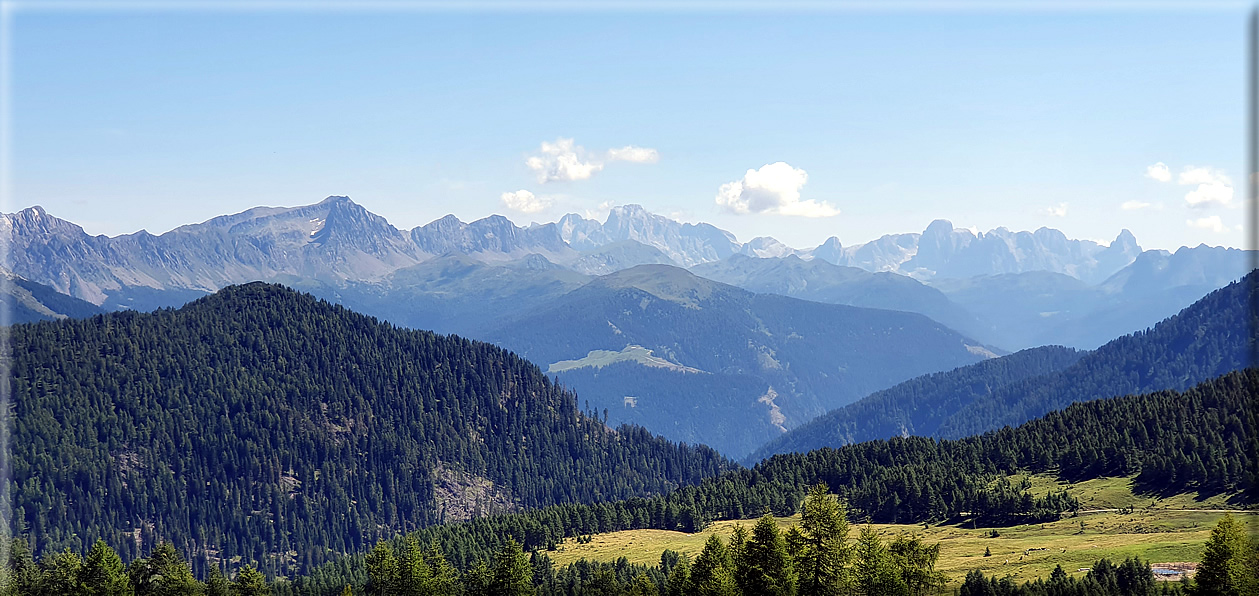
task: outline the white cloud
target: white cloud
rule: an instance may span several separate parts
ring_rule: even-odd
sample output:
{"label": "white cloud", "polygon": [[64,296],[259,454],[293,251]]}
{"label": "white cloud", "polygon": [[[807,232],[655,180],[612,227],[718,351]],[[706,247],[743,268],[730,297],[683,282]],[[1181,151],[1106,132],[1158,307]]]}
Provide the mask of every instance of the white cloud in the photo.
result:
{"label": "white cloud", "polygon": [[805,217],[831,217],[839,214],[840,210],[827,203],[814,200],[800,201],[800,191],[807,181],[807,173],[802,169],[794,168],[783,161],[765,165],[756,170],[748,169],[742,179],[724,184],[720,187],[715,202],[731,213],[740,214],[751,214],[766,213]]}
{"label": "white cloud", "polygon": [[659,155],[657,149],[632,146],[628,146],[617,149],[615,148],[607,150],[607,161],[623,161],[635,163],[657,163],[659,160]]}
{"label": "white cloud", "polygon": [[1217,215],[1195,219],[1186,220],[1186,224],[1191,227],[1200,229],[1209,230],[1216,233],[1222,233],[1229,230],[1222,222],[1221,218]]}
{"label": "white cloud", "polygon": [[635,146],[628,146],[608,150],[602,159],[576,144],[573,138],[559,138],[554,142],[542,142],[538,154],[530,156],[526,159],[526,165],[537,174],[538,183],[581,180],[588,179],[605,167],[605,162],[657,163],[660,156],[655,149]]}
{"label": "white cloud", "polygon": [[530,156],[526,161],[526,165],[537,173],[537,178],[540,183],[589,179],[596,172],[603,168],[603,163],[585,159],[585,149],[575,145],[573,139],[558,138],[554,143],[541,142],[540,155]]}
{"label": "white cloud", "polygon": [[1042,210],[1043,213],[1055,217],[1066,217],[1068,210],[1068,203],[1064,202],[1059,204],[1056,206],[1052,206]]}
{"label": "white cloud", "polygon": [[1188,166],[1179,174],[1177,182],[1182,185],[1197,185],[1196,189],[1189,192],[1185,195],[1185,201],[1191,207],[1227,206],[1233,201],[1234,193],[1231,179],[1220,171],[1213,168]]}
{"label": "white cloud", "polygon": [[1162,162],[1159,162],[1147,167],[1146,172],[1146,176],[1160,182],[1169,182],[1171,179],[1171,172],[1167,165]]}
{"label": "white cloud", "polygon": [[551,198],[535,196],[532,192],[524,189],[512,192],[505,192],[501,194],[500,199],[502,204],[509,209],[523,213],[536,213],[544,210],[551,206],[552,202]]}
{"label": "white cloud", "polygon": [[1142,210],[1147,209],[1153,206],[1153,204],[1136,200],[1130,200],[1125,202],[1121,205],[1121,209],[1130,211],[1133,210]]}

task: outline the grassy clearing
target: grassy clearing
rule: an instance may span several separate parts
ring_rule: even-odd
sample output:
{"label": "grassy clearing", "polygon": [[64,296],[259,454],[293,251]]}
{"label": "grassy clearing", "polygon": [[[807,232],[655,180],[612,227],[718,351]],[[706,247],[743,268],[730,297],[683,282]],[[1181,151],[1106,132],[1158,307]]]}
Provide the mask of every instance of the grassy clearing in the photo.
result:
{"label": "grassy clearing", "polygon": [[[996,528],[999,537],[990,537],[991,528],[971,527],[969,523],[938,526],[878,524],[872,526],[888,539],[900,533],[917,533],[930,542],[941,542],[941,554],[937,568],[950,576],[951,585],[959,585],[968,571],[978,569],[988,574],[1009,575],[1020,582],[1048,576],[1057,564],[1072,574],[1104,557],[1117,561],[1135,555],[1151,562],[1199,561],[1211,528],[1225,513],[1200,511],[1173,511],[1177,509],[1232,509],[1224,495],[1199,500],[1196,495],[1181,495],[1161,500],[1132,494],[1128,478],[1100,479],[1069,485],[1048,477],[1033,477],[1033,492],[1039,493],[1064,488],[1081,500],[1082,509],[1116,509],[1135,506],[1133,513],[1105,512],[1078,515],[1050,523]],[[578,544],[570,538],[550,555],[560,565],[583,559],[611,561],[623,556],[633,563],[657,564],[662,550],[669,549],[697,556],[710,533],[728,537],[735,526],[742,525],[750,531],[756,520],[716,522],[703,533],[691,534],[660,530],[637,530],[595,535],[591,544]],[[785,529],[798,522],[799,516],[778,518],[779,526]],[[851,532],[855,538],[861,527],[855,524]],[[993,556],[983,557],[985,549],[990,549]]]}

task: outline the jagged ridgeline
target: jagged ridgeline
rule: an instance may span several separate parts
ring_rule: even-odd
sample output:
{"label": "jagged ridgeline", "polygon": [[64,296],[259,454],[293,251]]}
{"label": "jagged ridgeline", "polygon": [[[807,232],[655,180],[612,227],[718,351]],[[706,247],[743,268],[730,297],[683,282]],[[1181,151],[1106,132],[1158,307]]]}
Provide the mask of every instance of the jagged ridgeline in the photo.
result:
{"label": "jagged ridgeline", "polygon": [[733,465],[711,449],[673,444],[637,428],[612,429],[580,413],[574,395],[550,382],[535,365],[490,344],[395,327],[279,286],[258,283],[231,287],[176,310],[116,314],[12,327],[12,390],[16,419],[13,439],[14,527],[39,553],[69,547],[82,553],[100,536],[128,560],[147,553],[158,540],[170,540],[202,570],[206,557],[254,559],[273,572],[319,563],[338,553],[360,551],[381,538],[431,524],[520,507],[620,499],[663,492],[716,475]]}

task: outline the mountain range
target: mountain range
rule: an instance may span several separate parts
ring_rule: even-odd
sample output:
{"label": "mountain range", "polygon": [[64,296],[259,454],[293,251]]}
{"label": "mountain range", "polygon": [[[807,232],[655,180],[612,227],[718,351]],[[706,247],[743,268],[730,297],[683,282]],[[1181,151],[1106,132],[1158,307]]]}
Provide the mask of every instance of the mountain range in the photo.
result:
{"label": "mountain range", "polygon": [[[731,456],[741,456],[780,432],[876,390],[923,373],[951,369],[997,355],[992,350],[924,316],[914,313],[818,303],[775,295],[753,293],[665,265],[643,265],[600,277],[577,289],[475,335],[509,349],[550,370],[583,399],[610,411],[612,422],[638,422],[670,439],[711,445]],[[617,359],[645,370],[584,375],[580,369],[602,368]],[[712,424],[714,417],[734,411],[736,424]],[[627,374],[636,376],[638,384],[614,380]],[[713,391],[712,385],[741,388],[732,392]]]}
{"label": "mountain range", "polygon": [[850,405],[832,411],[770,441],[748,459],[754,461],[780,453],[795,452],[904,435],[957,438],[1015,425],[1077,402],[1166,389],[1179,390],[1249,365],[1256,350],[1254,330],[1259,328],[1255,304],[1259,304],[1259,272],[1252,272],[1241,280],[1213,292],[1148,330],[1119,337],[1089,353],[1053,346],[1035,348],[950,371],[923,376],[870,395]]}
{"label": "mountain range", "polygon": [[1124,334],[1143,330],[1245,274],[1251,252],[1207,246],[1144,252],[1126,230],[1108,246],[1067,238],[1058,230],[973,232],[936,220],[921,234],[888,235],[866,244],[843,247],[835,237],[812,249],[796,250],[766,236],[743,243],[712,225],[677,222],[634,205],[615,207],[603,223],[571,213],[556,222],[519,227],[500,215],[465,223],[452,216],[403,231],[345,197],[331,197],[317,204],[290,208],[260,207],[153,235],[95,236],[36,207],[0,217],[0,239],[9,244],[12,276],[51,289],[7,295],[25,320],[181,305],[231,284],[260,280],[283,284],[399,325],[490,341],[523,354],[568,386],[613,423],[634,422],[676,441],[710,444],[730,456],[743,457],[765,442],[824,412],[922,374],[941,372],[1025,348],[1050,344],[1090,350]]}

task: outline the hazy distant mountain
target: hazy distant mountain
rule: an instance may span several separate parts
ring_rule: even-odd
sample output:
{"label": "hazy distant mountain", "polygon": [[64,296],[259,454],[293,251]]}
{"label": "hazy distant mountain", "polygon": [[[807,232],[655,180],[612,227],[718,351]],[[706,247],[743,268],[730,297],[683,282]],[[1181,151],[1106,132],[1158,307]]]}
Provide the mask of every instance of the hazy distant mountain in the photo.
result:
{"label": "hazy distant mountain", "polygon": [[658,249],[633,240],[622,240],[594,248],[582,253],[570,266],[575,271],[590,275],[604,275],[639,265],[652,264],[677,265],[678,264]]}
{"label": "hazy distant mountain", "polygon": [[797,255],[798,251],[786,245],[771,237],[757,237],[743,245],[738,254],[752,257],[763,258],[780,258]]}
{"label": "hazy distant mountain", "polygon": [[613,207],[606,221],[602,224],[575,214],[565,215],[557,224],[562,238],[576,250],[587,251],[619,241],[632,240],[658,249],[674,262],[687,267],[700,263],[718,260],[739,252],[741,245],[732,234],[705,223],[696,224],[682,223],[648,212],[638,204]]}
{"label": "hazy distant mountain", "polygon": [[1254,330],[1259,323],[1252,305],[1259,299],[1259,272],[1252,272],[1245,278],[1213,292],[1148,330],[1114,339],[1094,351],[1081,354],[1054,347],[1036,348],[949,372],[913,379],[820,417],[770,442],[751,457],[757,459],[778,453],[800,451],[882,438],[905,432],[944,438],[957,438],[1021,423],[1075,402],[1170,389],[1183,390],[1201,382],[1250,365],[1255,344]]}
{"label": "hazy distant mountain", "polygon": [[[1009,350],[1055,343],[1090,349],[1119,334],[1144,328],[1245,272],[1245,253],[1201,246],[1172,253],[1142,251],[1133,236],[1125,230],[1107,247],[1089,241],[1069,240],[1059,231],[1011,232],[1003,228],[976,234],[939,219],[920,234],[887,235],[866,244],[844,246],[834,236],[811,250],[797,250],[765,236],[740,244],[733,235],[708,224],[684,224],[649,212],[637,205],[614,207],[603,223],[570,213],[557,223],[519,227],[500,215],[465,223],[450,215],[406,232],[344,197],[331,197],[316,204],[297,207],[260,207],[190,225],[156,236],[143,232],[114,237],[88,235],[78,225],[53,217],[37,206],[0,217],[0,235],[9,242],[13,273],[110,310],[177,306],[229,284],[260,280],[289,284],[405,324],[427,324],[439,329],[462,330],[467,321],[497,319],[573,288],[580,276],[547,286],[554,271],[535,280],[494,274],[459,282],[459,268],[446,268],[440,289],[430,267],[418,279],[399,272],[442,256],[461,255],[483,263],[508,264],[539,255],[549,268],[565,267],[581,275],[602,275],[644,264],[702,266],[727,260],[733,265],[713,265],[704,273],[749,289],[820,301],[921,312],[980,341]],[[890,274],[911,275],[939,289],[966,314],[913,282]],[[857,276],[824,263],[881,273],[881,277]],[[732,260],[738,254],[767,262]],[[737,271],[757,262],[755,273]]]}
{"label": "hazy distant mountain", "polygon": [[1248,251],[1218,247],[1197,246],[1193,248],[1183,247],[1173,254],[1165,251],[1145,251],[1132,263],[1096,286],[1066,275],[1041,271],[957,279],[940,279],[929,282],[955,302],[983,319],[987,328],[973,332],[975,336],[1008,349],[1055,344],[1092,349],[1115,337],[1144,329],[1186,307],[1210,292],[1242,277],[1249,270],[1252,254]]}
{"label": "hazy distant mountain", "polygon": [[13,324],[70,318],[84,318],[105,312],[95,305],[58,292],[51,287],[33,282],[12,274],[0,271],[0,308],[9,315],[7,323]]}
{"label": "hazy distant mountain", "polygon": [[549,224],[525,228],[518,227],[502,215],[495,215],[465,224],[452,215],[447,216],[413,230],[410,236],[420,250],[435,255],[458,253],[469,255],[484,261],[502,261],[518,259],[530,254],[540,254],[555,262],[569,261],[577,257],[576,251],[567,245],[561,237],[555,224]]}
{"label": "hazy distant mountain", "polygon": [[[694,374],[744,375],[764,381],[766,394],[747,414],[789,428],[826,410],[918,374],[976,362],[992,354],[981,345],[919,314],[818,303],[767,294],[757,294],[702,278],[676,267],[645,265],[604,276],[481,336],[545,366],[563,362],[571,369],[574,362],[596,366],[632,346],[646,350],[673,369],[692,369]],[[697,423],[727,407],[724,402],[697,403],[684,424]],[[750,424],[744,448],[756,446],[749,441],[762,430]],[[670,437],[669,428],[647,428]],[[690,399],[684,393],[659,398]],[[580,397],[584,387],[574,386]]]}
{"label": "hazy distant mountain", "polygon": [[813,256],[836,264],[858,267],[872,271],[893,271],[923,279],[957,278],[1037,271],[1061,273],[1092,283],[1098,283],[1132,262],[1141,251],[1131,233],[1124,229],[1109,247],[1091,241],[1068,239],[1061,231],[1043,227],[1033,232],[1012,232],[1003,227],[977,234],[968,229],[956,228],[946,220],[935,220],[920,234],[899,234],[887,235],[867,243],[842,248],[834,237],[810,252]]}
{"label": "hazy distant mountain", "polygon": [[354,282],[331,285],[298,280],[278,280],[287,285],[346,306],[358,312],[375,316],[406,327],[473,336],[480,330],[558,297],[589,282],[591,278],[559,266],[536,254],[511,262],[488,264],[463,254],[451,253],[396,271],[378,282]]}
{"label": "hazy distant mountain", "polygon": [[694,266],[690,271],[702,277],[729,284],[754,292],[778,294],[818,302],[913,312],[923,314],[951,328],[984,340],[973,332],[983,327],[976,317],[952,302],[941,292],[909,277],[886,272],[872,273],[858,268],[835,265],[820,259],[806,261],[795,255],[784,258],[756,258],[738,254],[723,260]]}
{"label": "hazy distant mountain", "polygon": [[157,237],[144,231],[116,237],[89,236],[78,225],[50,216],[37,206],[0,218],[0,232],[8,236],[13,272],[94,304],[104,304],[128,289],[213,291],[228,284],[287,275],[324,281],[378,278],[402,266],[414,264],[426,258],[401,231],[344,197],[332,197],[317,204],[293,208],[257,208],[238,214],[215,218],[203,223],[183,226]]}

